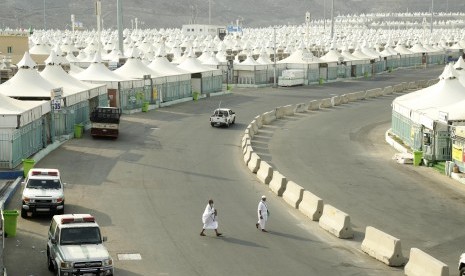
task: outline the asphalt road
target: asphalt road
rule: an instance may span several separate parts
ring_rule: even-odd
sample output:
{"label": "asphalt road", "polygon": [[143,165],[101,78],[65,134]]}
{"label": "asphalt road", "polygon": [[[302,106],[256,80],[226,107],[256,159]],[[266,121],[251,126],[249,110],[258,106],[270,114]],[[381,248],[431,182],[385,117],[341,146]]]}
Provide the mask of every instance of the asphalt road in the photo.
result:
{"label": "asphalt road", "polygon": [[[84,138],[71,140],[39,162],[36,167],[53,167],[61,170],[66,186],[66,213],[89,213],[95,215],[108,239],[107,246],[114,259],[117,275],[355,275],[403,275],[403,269],[390,268],[370,258],[360,251],[357,238],[352,241],[340,240],[330,235],[296,211],[288,207],[281,198],[275,196],[250,173],[243,163],[240,145],[240,139],[247,124],[257,115],[281,105],[290,104],[371,88],[382,87],[404,81],[438,77],[442,67],[423,70],[404,70],[381,76],[369,81],[365,80],[295,88],[236,89],[232,95],[210,98],[123,117],[120,137],[116,140],[91,139],[88,133],[84,133]],[[5,264],[10,275],[47,275],[45,247],[49,217],[26,219],[18,218],[18,237],[6,239]],[[207,237],[200,237],[201,215],[209,198],[213,198],[219,213],[219,230],[226,235],[222,238],[213,237],[213,233],[207,231]],[[210,114],[221,102],[221,106],[233,108],[237,114],[237,123],[229,128],[212,128],[208,121]],[[267,194],[271,216],[267,227],[270,232],[265,234],[255,230],[257,204],[262,194]],[[125,261],[118,258],[119,254],[140,254],[141,260]],[[20,190],[7,208],[20,208]],[[328,155],[338,153],[331,151]]]}

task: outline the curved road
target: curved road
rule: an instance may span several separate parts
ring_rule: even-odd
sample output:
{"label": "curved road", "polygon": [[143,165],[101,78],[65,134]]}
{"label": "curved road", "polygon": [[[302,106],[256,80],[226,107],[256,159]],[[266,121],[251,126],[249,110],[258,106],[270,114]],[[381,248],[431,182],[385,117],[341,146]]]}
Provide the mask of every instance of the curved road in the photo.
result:
{"label": "curved road", "polygon": [[[339,240],[319,228],[317,224],[308,220],[297,211],[290,208],[279,198],[275,196],[251,174],[242,162],[240,139],[246,126],[255,116],[280,105],[297,103],[344,93],[396,84],[402,80],[429,79],[438,76],[442,67],[423,70],[404,70],[380,76],[370,81],[361,80],[315,86],[280,89],[236,89],[234,94],[192,102],[123,117],[121,136],[116,141],[93,139],[86,132],[84,138],[69,141],[38,163],[36,167],[55,167],[61,170],[66,186],[66,213],[93,213],[108,238],[107,247],[114,258],[117,275],[361,275],[402,275],[402,269],[387,267],[361,253],[356,241]],[[26,219],[19,218],[17,238],[6,240],[5,262],[10,275],[49,275],[45,263],[45,243],[49,217]],[[219,213],[220,230],[226,235],[222,238],[217,238],[207,231],[207,237],[200,237],[201,215],[209,198],[213,198]],[[228,129],[210,127],[208,120],[210,113],[221,101],[221,105],[233,108],[238,116],[237,124]],[[267,194],[271,216],[267,227],[270,233],[264,234],[255,229],[257,204],[262,194]],[[141,260],[122,260],[117,257],[125,253],[140,254]],[[19,190],[7,208],[20,208]]]}
{"label": "curved road", "polygon": [[331,204],[349,214],[356,231],[365,232],[366,226],[373,226],[400,239],[403,247],[404,256],[408,257],[410,247],[417,247],[449,265],[451,272],[455,271],[459,256],[464,251],[465,235],[461,218],[465,216],[465,186],[441,174],[432,168],[418,167],[398,164],[392,159],[396,151],[385,142],[384,132],[391,127],[391,103],[395,96],[388,96],[367,101],[356,102],[306,116],[299,120],[291,120],[287,123],[281,122],[270,140],[268,158],[281,173],[323,199],[325,203]]}

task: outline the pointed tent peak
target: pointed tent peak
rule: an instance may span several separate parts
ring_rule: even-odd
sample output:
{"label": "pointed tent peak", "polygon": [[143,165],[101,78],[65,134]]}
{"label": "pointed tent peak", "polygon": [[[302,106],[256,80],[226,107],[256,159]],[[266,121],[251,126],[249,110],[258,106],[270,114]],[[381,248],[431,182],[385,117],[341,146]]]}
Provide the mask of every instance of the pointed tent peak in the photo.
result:
{"label": "pointed tent peak", "polygon": [[166,48],[164,40],[160,45],[159,49],[157,51],[156,56],[159,57],[164,57],[168,54],[166,54]]}
{"label": "pointed tent peak", "polygon": [[53,50],[51,50],[51,52],[47,59],[44,61],[46,65],[52,65],[59,64],[57,57],[57,55],[55,51]]}
{"label": "pointed tent peak", "polygon": [[94,56],[92,60],[93,63],[101,63],[102,61],[101,53],[98,51],[97,51]]}
{"label": "pointed tent peak", "polygon": [[448,63],[450,64],[446,65],[444,70],[440,76],[439,77],[440,80],[453,79],[455,79],[459,77],[455,69],[454,68],[452,63]]}
{"label": "pointed tent peak", "polygon": [[23,56],[23,57],[17,64],[18,68],[33,68],[37,66],[37,65],[33,60],[30,55],[29,52],[26,51]]}
{"label": "pointed tent peak", "polygon": [[460,56],[456,63],[455,63],[453,67],[455,68],[453,69],[460,70],[464,70],[465,72],[465,61],[464,61],[462,56]]}

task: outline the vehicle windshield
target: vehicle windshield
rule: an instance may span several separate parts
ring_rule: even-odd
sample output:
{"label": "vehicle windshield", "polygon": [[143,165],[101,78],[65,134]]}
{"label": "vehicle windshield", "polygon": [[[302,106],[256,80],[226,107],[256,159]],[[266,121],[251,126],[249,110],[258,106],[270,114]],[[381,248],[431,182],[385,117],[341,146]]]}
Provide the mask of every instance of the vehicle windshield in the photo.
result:
{"label": "vehicle windshield", "polygon": [[61,185],[60,180],[56,179],[29,179],[28,183],[27,184],[27,188],[44,189],[60,189],[61,187]]}
{"label": "vehicle windshield", "polygon": [[224,116],[228,116],[228,112],[226,111],[220,110],[216,110],[214,115],[216,116],[220,116],[220,117]]}
{"label": "vehicle windshield", "polygon": [[98,227],[77,227],[75,228],[63,228],[61,231],[60,244],[64,245],[81,244],[97,244],[101,243],[101,238],[100,231]]}

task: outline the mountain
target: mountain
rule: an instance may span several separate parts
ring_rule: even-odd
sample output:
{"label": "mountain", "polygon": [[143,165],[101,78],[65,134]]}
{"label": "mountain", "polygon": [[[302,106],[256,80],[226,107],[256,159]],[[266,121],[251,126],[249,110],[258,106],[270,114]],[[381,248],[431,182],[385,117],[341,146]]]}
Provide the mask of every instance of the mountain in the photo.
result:
{"label": "mountain", "polygon": [[[465,0],[336,0],[214,0],[120,0],[123,4],[123,23],[125,28],[134,28],[137,20],[139,28],[179,28],[183,25],[193,22],[201,24],[209,24],[209,3],[211,7],[211,24],[220,25],[227,25],[240,20],[244,27],[266,27],[271,25],[300,24],[305,23],[305,12],[310,11],[312,19],[330,18],[331,2],[334,1],[334,14],[352,14],[382,12],[428,12],[434,1],[434,11],[443,12],[447,11],[460,12],[465,12]],[[95,5],[96,0],[42,0],[2,0],[0,11],[0,28],[27,28],[31,27],[39,29],[71,29],[71,14],[75,14],[75,21],[82,22],[83,27],[89,29],[96,28]],[[115,29],[117,25],[117,0],[101,0],[102,4],[103,27]]]}

